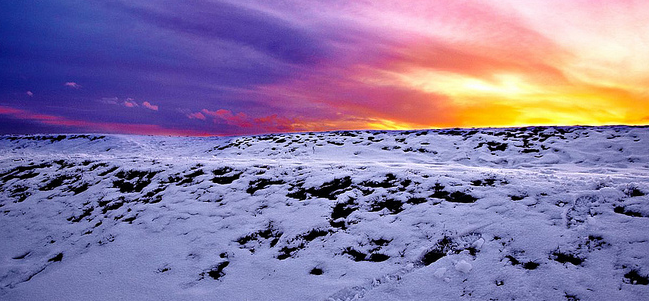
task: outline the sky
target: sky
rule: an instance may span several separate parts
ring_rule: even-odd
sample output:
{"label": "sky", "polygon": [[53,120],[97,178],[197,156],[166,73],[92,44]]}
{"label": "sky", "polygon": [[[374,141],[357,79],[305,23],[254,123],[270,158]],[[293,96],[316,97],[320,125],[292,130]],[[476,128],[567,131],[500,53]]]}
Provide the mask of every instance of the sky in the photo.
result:
{"label": "sky", "polygon": [[69,133],[108,133],[162,135],[241,135],[282,132],[372,129],[411,129],[465,127],[508,127],[538,125],[649,125],[649,0],[450,0],[406,1],[393,0],[351,1],[329,0],[123,0],[6,0],[0,3],[0,134]]}

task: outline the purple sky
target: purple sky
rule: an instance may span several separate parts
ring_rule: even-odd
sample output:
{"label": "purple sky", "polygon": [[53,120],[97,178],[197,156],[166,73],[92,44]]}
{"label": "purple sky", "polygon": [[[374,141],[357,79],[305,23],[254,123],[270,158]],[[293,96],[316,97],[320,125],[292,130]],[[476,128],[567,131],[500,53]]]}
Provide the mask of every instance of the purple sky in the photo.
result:
{"label": "purple sky", "polygon": [[387,0],[360,2],[304,0],[270,1],[160,1],[80,0],[60,1],[6,0],[0,6],[0,133],[39,133],[92,132],[189,135],[219,135],[342,129],[384,129],[551,124],[643,124],[649,123],[648,83],[649,5],[642,1],[587,1],[575,0],[421,1],[407,2]]}

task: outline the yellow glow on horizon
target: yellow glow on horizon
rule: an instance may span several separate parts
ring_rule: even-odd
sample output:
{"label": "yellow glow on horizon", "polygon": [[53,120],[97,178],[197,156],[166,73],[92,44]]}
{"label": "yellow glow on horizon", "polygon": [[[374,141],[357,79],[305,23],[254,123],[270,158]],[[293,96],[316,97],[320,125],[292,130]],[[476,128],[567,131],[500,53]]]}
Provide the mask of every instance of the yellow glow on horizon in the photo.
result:
{"label": "yellow glow on horizon", "polygon": [[515,74],[499,74],[493,75],[493,80],[486,80],[453,73],[422,69],[407,73],[397,74],[393,74],[402,85],[429,93],[435,93],[447,95],[453,97],[455,101],[462,102],[462,98],[477,96],[498,96],[504,98],[512,98],[539,93],[539,89],[528,83],[520,76]]}
{"label": "yellow glow on horizon", "polygon": [[[486,78],[478,78],[460,74],[421,68],[407,72],[382,71],[380,76],[374,82],[368,78],[366,82],[380,83],[381,86],[390,85],[403,87],[431,94],[431,102],[434,98],[432,94],[448,96],[450,102],[446,116],[452,116],[449,121],[432,118],[428,123],[416,123],[394,119],[382,119],[366,123],[366,127],[373,129],[399,130],[404,129],[454,127],[510,127],[540,125],[600,125],[623,124],[646,124],[649,119],[649,101],[646,93],[637,93],[613,82],[606,86],[577,81],[573,84],[565,82],[536,82],[523,74],[511,73],[502,73],[490,75]],[[639,87],[637,91],[643,92],[647,90]]]}

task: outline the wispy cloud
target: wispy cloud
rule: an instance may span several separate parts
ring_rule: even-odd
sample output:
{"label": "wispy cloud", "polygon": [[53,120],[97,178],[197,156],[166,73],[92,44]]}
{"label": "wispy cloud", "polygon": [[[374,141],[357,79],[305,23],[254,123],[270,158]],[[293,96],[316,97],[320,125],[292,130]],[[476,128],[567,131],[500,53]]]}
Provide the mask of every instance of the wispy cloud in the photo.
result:
{"label": "wispy cloud", "polygon": [[206,118],[204,114],[200,112],[197,112],[193,113],[187,114],[187,116],[189,119],[193,119],[206,120]]}
{"label": "wispy cloud", "polygon": [[159,106],[151,103],[147,101],[145,101],[140,104],[133,98],[128,98],[121,100],[117,97],[112,97],[110,98],[102,98],[99,102],[106,104],[123,106],[129,108],[136,108],[140,107],[155,111],[159,111]]}
{"label": "wispy cloud", "polygon": [[154,105],[146,101],[145,100],[142,104],[142,106],[146,108],[151,110],[158,111],[159,106],[158,105]]}
{"label": "wispy cloud", "polygon": [[199,112],[192,113],[185,115],[190,119],[207,120],[209,117],[214,124],[224,123],[239,129],[234,132],[241,133],[278,132],[286,132],[312,129],[311,126],[297,119],[293,119],[281,116],[277,114],[253,118],[242,112],[234,114],[232,111],[224,109],[213,110],[203,109]]}
{"label": "wispy cloud", "polygon": [[131,98],[127,98],[127,99],[123,101],[123,105],[129,108],[133,108],[138,107],[140,106]]}
{"label": "wispy cloud", "polygon": [[4,106],[0,106],[0,115],[4,115],[21,120],[31,122],[47,125],[67,127],[75,131],[86,131],[108,133],[150,134],[159,135],[201,136],[208,136],[212,134],[204,131],[181,129],[172,129],[163,127],[158,125],[148,124],[115,123],[113,122],[97,122],[74,119],[52,115],[35,113],[25,110]]}
{"label": "wispy cloud", "polygon": [[26,94],[27,95],[30,97],[33,97],[34,95],[35,94],[31,91],[27,91]]}
{"label": "wispy cloud", "polygon": [[82,87],[82,86],[75,82],[66,82],[65,81],[64,86],[74,89],[81,89]]}

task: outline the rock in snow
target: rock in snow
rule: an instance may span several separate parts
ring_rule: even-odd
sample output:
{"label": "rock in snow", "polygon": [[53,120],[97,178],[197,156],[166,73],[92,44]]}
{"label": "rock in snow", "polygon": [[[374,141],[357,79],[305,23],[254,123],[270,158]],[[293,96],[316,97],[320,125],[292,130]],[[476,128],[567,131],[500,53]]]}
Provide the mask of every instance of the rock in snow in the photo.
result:
{"label": "rock in snow", "polygon": [[455,269],[460,272],[465,273],[467,273],[471,271],[473,267],[472,266],[470,263],[464,260],[461,260],[455,264]]}
{"label": "rock in snow", "polygon": [[649,127],[541,127],[498,129],[455,129],[412,131],[361,131],[197,138],[108,135],[36,135],[0,137],[0,300],[518,300],[646,300],[649,290]]}

